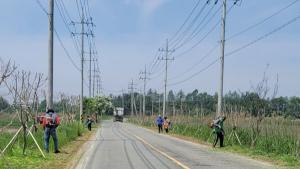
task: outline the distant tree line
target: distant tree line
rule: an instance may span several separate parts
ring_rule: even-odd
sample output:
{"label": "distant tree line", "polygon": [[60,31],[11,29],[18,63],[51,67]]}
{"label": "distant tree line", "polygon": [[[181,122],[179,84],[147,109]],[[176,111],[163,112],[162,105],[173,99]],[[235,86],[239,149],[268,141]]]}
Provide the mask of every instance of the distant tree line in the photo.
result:
{"label": "distant tree line", "polygon": [[[287,117],[300,118],[300,97],[279,97],[269,98],[260,96],[260,94],[256,92],[235,92],[229,92],[224,95],[224,113],[242,112],[248,115],[255,116],[282,116]],[[180,114],[183,115],[206,115],[211,114],[216,112],[217,102],[217,94],[212,95],[205,92],[199,92],[197,89],[189,93],[185,93],[181,90],[176,93],[172,90],[168,91],[167,114],[172,115]],[[162,114],[163,98],[163,94],[151,89],[147,92],[146,99],[146,115],[155,114]],[[124,93],[119,95],[110,95],[112,102],[115,107],[124,107],[125,113],[129,115],[131,111],[131,93]],[[142,107],[142,101],[143,95],[139,93],[135,92],[134,94],[134,111],[136,114],[140,114]]]}
{"label": "distant tree line", "polygon": [[[97,96],[98,97],[92,98],[84,98],[83,107],[84,114],[92,114],[96,113],[99,115],[101,114],[110,115],[113,113],[113,109],[112,104],[110,100],[110,98]],[[77,113],[76,116],[78,115],[79,109],[79,102],[73,101],[77,98],[63,97],[60,100],[56,101],[54,101],[53,106],[53,108],[56,112],[61,113],[63,112],[68,113]],[[12,107],[15,105],[8,103],[10,102],[1,96],[0,97],[0,112],[5,113],[15,113],[15,109]],[[46,100],[43,100],[39,103],[38,108],[38,112],[45,112],[46,110]]]}

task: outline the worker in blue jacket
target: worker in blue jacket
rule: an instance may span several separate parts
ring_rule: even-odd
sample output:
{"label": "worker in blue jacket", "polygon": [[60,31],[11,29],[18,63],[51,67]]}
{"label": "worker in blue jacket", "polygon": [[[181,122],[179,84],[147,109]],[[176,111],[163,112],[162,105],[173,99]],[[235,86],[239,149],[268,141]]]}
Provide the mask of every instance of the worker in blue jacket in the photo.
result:
{"label": "worker in blue jacket", "polygon": [[162,115],[159,115],[156,120],[156,123],[158,127],[158,131],[159,133],[164,130],[162,128],[164,120],[163,119],[161,116]]}

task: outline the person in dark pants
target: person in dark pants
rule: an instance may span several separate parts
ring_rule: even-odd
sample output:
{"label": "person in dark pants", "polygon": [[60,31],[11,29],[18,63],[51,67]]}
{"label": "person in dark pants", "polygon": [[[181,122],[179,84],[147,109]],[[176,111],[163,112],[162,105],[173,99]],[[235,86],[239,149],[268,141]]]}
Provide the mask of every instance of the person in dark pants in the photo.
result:
{"label": "person in dark pants", "polygon": [[89,116],[87,116],[87,119],[86,124],[88,128],[89,131],[91,131],[93,121],[91,117]]}
{"label": "person in dark pants", "polygon": [[52,109],[48,109],[43,118],[43,120],[42,124],[44,129],[44,133],[45,149],[48,154],[49,150],[49,145],[50,135],[53,139],[54,143],[54,153],[60,153],[60,152],[58,148],[58,139],[56,133],[56,128],[59,126],[60,122],[59,116]]}
{"label": "person in dark pants", "polygon": [[223,124],[226,118],[225,116],[221,117],[220,117],[213,121],[213,124],[212,122],[211,126],[213,129],[213,133],[216,134],[216,137],[213,144],[213,147],[215,147],[219,139],[220,141],[220,147],[224,147],[224,137],[225,133],[224,131]]}
{"label": "person in dark pants", "polygon": [[169,131],[169,128],[170,122],[168,118],[166,117],[164,117],[163,128],[164,128],[166,133],[170,132]]}
{"label": "person in dark pants", "polygon": [[158,131],[159,133],[164,130],[162,129],[164,128],[162,128],[164,120],[163,119],[161,116],[160,114],[156,120],[156,123],[158,127]]}

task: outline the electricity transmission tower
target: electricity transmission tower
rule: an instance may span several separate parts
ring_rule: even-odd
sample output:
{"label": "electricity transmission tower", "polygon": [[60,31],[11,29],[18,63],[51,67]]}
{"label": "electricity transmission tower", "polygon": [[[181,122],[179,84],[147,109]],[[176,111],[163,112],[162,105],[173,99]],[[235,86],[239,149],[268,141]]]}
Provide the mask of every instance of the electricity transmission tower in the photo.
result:
{"label": "electricity transmission tower", "polygon": [[176,50],[169,50],[169,43],[167,38],[166,43],[166,48],[164,49],[159,49],[160,52],[165,52],[165,57],[162,57],[158,59],[166,61],[165,62],[165,78],[164,83],[165,81],[164,86],[164,92],[163,109],[163,118],[166,114],[166,106],[167,102],[166,104],[167,98],[167,86],[168,70],[168,62],[175,59],[173,58],[175,57],[171,58],[168,56]]}
{"label": "electricity transmission tower", "polygon": [[140,79],[144,81],[144,85],[143,98],[143,112],[142,112],[144,116],[146,112],[145,112],[146,98],[145,100],[146,94],[146,86],[147,80],[149,80],[148,74],[149,76],[150,74],[151,73],[147,72],[146,65],[144,71],[140,73]]}

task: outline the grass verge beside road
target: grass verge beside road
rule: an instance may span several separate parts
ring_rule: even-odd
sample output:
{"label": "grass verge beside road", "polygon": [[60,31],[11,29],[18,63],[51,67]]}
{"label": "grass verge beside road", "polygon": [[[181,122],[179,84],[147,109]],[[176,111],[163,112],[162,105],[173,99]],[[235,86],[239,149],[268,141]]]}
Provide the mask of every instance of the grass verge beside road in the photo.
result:
{"label": "grass verge beside road", "polygon": [[[53,142],[51,137],[50,142],[50,153],[46,154],[46,159],[44,159],[40,153],[30,137],[28,137],[28,147],[24,156],[22,152],[22,147],[23,143],[22,134],[16,139],[14,146],[9,149],[5,154],[5,155],[0,157],[0,168],[19,169],[19,168],[26,169],[40,168],[55,169],[68,168],[69,163],[76,154],[82,144],[94,133],[96,129],[93,129],[92,132],[87,132],[87,129],[82,125],[76,122],[67,124],[62,125],[57,128],[57,133],[59,141],[59,148],[62,153],[56,154],[53,153]],[[1,133],[0,142],[0,149],[2,150],[13,136],[13,133]],[[43,136],[43,130],[39,128],[38,132],[34,133],[40,147],[43,149],[44,145]]]}
{"label": "grass verge beside road", "polygon": [[[273,134],[263,135],[259,136],[256,147],[251,147],[249,144],[249,136],[251,131],[246,128],[242,128],[236,131],[240,138],[242,145],[239,145],[236,138],[229,141],[228,139],[231,132],[230,127],[226,126],[225,129],[226,130],[225,143],[226,147],[221,149],[217,148],[212,151],[225,151],[232,152],[248,156],[255,159],[266,161],[268,161],[278,166],[278,168],[299,168],[300,164],[300,160],[298,152],[299,146],[292,144],[298,139],[294,139],[283,134],[288,134],[288,133],[277,131],[278,134]],[[170,131],[170,135],[187,140],[211,146],[213,139],[213,135],[211,135],[212,130],[208,127],[207,122],[199,122],[195,124],[191,121],[197,119],[195,118],[183,122],[174,120],[172,127]],[[128,121],[135,124],[152,129],[156,131],[157,129],[155,125],[155,117],[146,117],[144,118],[130,118]],[[172,116],[171,119],[172,122]]]}

